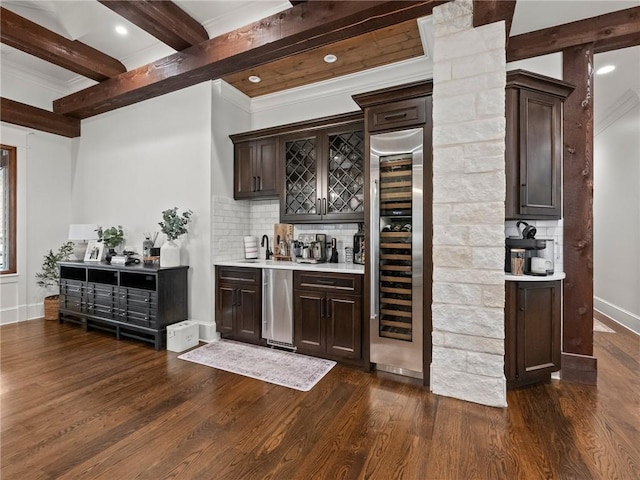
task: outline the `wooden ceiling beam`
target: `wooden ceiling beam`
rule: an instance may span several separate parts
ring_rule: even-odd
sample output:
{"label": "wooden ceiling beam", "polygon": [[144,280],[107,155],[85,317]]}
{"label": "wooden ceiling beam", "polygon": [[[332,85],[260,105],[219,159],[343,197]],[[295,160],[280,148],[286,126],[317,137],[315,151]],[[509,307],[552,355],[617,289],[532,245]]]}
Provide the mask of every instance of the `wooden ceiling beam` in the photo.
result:
{"label": "wooden ceiling beam", "polygon": [[507,49],[507,61],[514,61],[557,52],[567,48],[585,44],[593,43],[595,53],[601,53],[610,50],[640,45],[640,6],[618,11],[578,21],[511,37]]}
{"label": "wooden ceiling beam", "polygon": [[317,1],[301,3],[289,9],[189,48],[91,87],[54,101],[54,112],[81,118],[86,118],[209,80],[217,79],[246,69],[271,62],[325,45],[408,20],[431,14],[433,7],[446,2],[442,0],[426,0],[422,1]]}
{"label": "wooden ceiling beam", "polygon": [[81,42],[68,39],[12,12],[6,8],[0,7],[0,41],[5,44],[59,66],[94,80],[101,81],[114,77],[126,72],[126,67],[119,61]]}
{"label": "wooden ceiling beam", "polygon": [[110,0],[99,0],[99,2],[177,51],[180,51],[208,40],[209,36],[203,26],[172,1],[160,0],[138,0],[134,1]]}
{"label": "wooden ceiling beam", "polygon": [[0,97],[0,121],[15,125],[31,128],[36,130],[73,138],[80,136],[80,120],[75,118],[58,114],[9,99]]}
{"label": "wooden ceiling beam", "polygon": [[508,40],[511,27],[516,4],[516,0],[473,0],[473,26],[476,28],[483,25],[493,23],[504,20],[506,29],[507,40]]}

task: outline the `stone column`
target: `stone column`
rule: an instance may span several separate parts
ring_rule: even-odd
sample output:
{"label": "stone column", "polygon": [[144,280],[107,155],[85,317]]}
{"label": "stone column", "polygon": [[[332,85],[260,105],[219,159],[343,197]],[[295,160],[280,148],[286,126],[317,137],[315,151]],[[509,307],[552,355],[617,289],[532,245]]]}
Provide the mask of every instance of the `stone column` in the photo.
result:
{"label": "stone column", "polygon": [[433,169],[434,180],[433,291],[433,352],[431,368],[431,389],[433,393],[493,406],[506,406],[506,383],[504,375],[504,290],[505,108],[506,62],[504,21],[473,29],[472,22],[473,0],[457,0],[434,8]]}

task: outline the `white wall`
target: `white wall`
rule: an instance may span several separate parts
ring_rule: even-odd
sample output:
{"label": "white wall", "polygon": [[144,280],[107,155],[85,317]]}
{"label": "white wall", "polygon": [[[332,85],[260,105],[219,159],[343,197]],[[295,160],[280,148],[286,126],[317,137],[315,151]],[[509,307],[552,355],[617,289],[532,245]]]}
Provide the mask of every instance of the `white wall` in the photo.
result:
{"label": "white wall", "polygon": [[74,141],[63,137],[14,126],[2,123],[0,130],[0,143],[17,147],[17,188],[17,267],[18,271],[16,275],[3,275],[0,279],[0,323],[8,323],[41,317],[43,313],[42,300],[45,295],[58,292],[54,290],[45,290],[36,285],[35,274],[40,271],[43,257],[49,249],[57,250],[61,244],[67,241],[68,229],[71,216],[70,200],[71,180],[71,152]]}
{"label": "white wall", "polygon": [[628,96],[628,106],[617,110],[625,112],[598,134],[594,141],[594,307],[615,320],[640,333],[640,215],[640,96],[635,92]]}
{"label": "white wall", "polygon": [[[189,264],[189,318],[198,321],[211,321],[212,311],[210,196],[211,170],[211,82],[201,84],[87,119],[82,122],[82,134],[73,160],[74,168],[72,191],[73,223],[95,223],[105,227],[122,224],[125,234],[125,246],[141,253],[144,232],[158,231],[162,211],[175,206],[181,211],[191,209],[195,214],[187,236],[182,237],[182,264]],[[165,240],[160,233],[157,246]]]}

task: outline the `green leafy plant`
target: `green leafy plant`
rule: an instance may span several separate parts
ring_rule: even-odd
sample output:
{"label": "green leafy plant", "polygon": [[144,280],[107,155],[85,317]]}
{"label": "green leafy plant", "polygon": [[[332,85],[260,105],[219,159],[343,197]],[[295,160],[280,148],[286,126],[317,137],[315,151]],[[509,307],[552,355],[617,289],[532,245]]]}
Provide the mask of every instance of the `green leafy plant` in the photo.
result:
{"label": "green leafy plant", "polygon": [[177,207],[176,207],[162,211],[163,221],[159,222],[162,233],[164,233],[170,241],[176,240],[181,235],[188,233],[188,224],[192,221],[193,212],[189,210],[184,211],[180,216],[177,212]]}
{"label": "green leafy plant", "polygon": [[58,251],[54,253],[51,249],[44,257],[41,272],[36,273],[37,285],[46,288],[54,286],[59,286],[59,271],[57,263],[61,261],[68,260],[69,256],[74,252],[74,242],[67,242],[60,247]]}
{"label": "green leafy plant", "polygon": [[110,227],[103,230],[101,226],[97,229],[98,239],[104,243],[105,247],[109,249],[113,249],[122,243],[123,243],[124,237],[122,226],[118,225],[117,227]]}

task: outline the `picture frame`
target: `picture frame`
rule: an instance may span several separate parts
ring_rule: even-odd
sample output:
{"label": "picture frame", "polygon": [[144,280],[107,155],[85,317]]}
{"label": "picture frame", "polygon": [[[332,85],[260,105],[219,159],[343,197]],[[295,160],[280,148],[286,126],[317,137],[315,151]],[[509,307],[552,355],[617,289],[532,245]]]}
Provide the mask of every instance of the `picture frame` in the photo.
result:
{"label": "picture frame", "polygon": [[104,243],[100,241],[96,240],[92,240],[88,242],[87,247],[84,258],[84,262],[101,262],[104,258]]}

